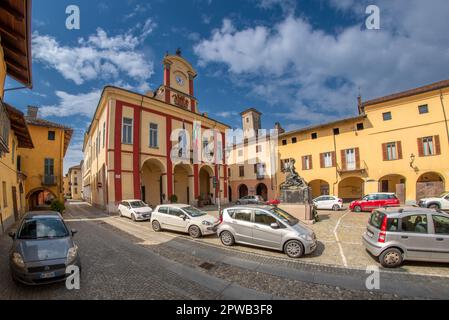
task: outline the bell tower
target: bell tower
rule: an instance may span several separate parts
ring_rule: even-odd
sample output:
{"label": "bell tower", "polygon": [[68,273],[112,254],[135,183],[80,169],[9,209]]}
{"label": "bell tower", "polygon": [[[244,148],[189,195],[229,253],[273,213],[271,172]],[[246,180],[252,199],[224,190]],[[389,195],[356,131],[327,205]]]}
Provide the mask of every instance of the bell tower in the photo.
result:
{"label": "bell tower", "polygon": [[242,121],[242,127],[245,134],[250,133],[250,136],[253,131],[257,136],[257,131],[262,128],[261,127],[261,112],[253,108],[249,108],[241,113]]}
{"label": "bell tower", "polygon": [[164,81],[163,85],[159,90],[156,97],[165,102],[198,113],[197,100],[194,95],[194,79],[198,75],[190,63],[182,57],[181,49],[177,49],[175,56],[167,53],[163,60],[164,72]]}

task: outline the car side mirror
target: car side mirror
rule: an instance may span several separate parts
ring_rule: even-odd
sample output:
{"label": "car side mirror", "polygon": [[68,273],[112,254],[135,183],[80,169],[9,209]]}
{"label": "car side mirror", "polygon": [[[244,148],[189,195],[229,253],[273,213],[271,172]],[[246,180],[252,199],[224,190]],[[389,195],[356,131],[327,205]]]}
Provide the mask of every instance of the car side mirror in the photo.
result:
{"label": "car side mirror", "polygon": [[187,216],[183,214],[179,216],[181,217],[180,218],[184,220],[184,222],[187,218]]}
{"label": "car side mirror", "polygon": [[77,232],[78,234],[78,230],[74,229],[71,230],[72,236],[74,236]]}
{"label": "car side mirror", "polygon": [[273,223],[269,226],[273,229],[279,229],[280,227],[278,223]]}
{"label": "car side mirror", "polygon": [[16,234],[14,231],[10,231],[8,234],[10,238],[11,237],[13,240],[15,238]]}

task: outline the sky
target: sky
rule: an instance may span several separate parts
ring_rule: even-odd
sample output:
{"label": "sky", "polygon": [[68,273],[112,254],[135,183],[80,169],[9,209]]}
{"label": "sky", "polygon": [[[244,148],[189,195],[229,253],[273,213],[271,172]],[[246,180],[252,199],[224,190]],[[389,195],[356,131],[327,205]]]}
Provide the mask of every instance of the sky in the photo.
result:
{"label": "sky", "polygon": [[[73,127],[74,135],[65,159],[64,171],[82,160],[83,135],[89,125],[104,85],[115,85],[141,93],[156,89],[163,82],[162,59],[166,52],[173,53],[181,47],[183,57],[190,61],[198,73],[195,83],[195,94],[199,101],[200,112],[208,112],[209,116],[235,127],[241,127],[240,111],[252,107],[262,111],[262,127],[271,129],[277,121],[288,130],[356,115],[358,93],[365,100],[449,78],[449,4],[447,0],[239,0],[156,0],[152,1],[126,0],[93,1],[85,0],[33,0],[32,16],[33,88],[6,92],[4,100],[25,112],[28,105],[38,106],[40,116]],[[66,7],[75,4],[80,8],[80,30],[66,29]],[[366,29],[366,7],[373,4],[380,8],[380,30]],[[14,80],[7,79],[5,89],[20,86]]]}

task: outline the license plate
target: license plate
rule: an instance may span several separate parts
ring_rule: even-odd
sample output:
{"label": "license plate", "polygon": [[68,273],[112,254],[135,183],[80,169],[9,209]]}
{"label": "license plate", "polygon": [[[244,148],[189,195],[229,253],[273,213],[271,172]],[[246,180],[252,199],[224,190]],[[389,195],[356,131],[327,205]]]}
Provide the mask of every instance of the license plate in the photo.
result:
{"label": "license plate", "polygon": [[374,233],[369,230],[367,230],[366,234],[371,238],[374,236]]}
{"label": "license plate", "polygon": [[55,277],[55,272],[49,272],[47,273],[42,273],[40,276],[41,279],[46,279]]}

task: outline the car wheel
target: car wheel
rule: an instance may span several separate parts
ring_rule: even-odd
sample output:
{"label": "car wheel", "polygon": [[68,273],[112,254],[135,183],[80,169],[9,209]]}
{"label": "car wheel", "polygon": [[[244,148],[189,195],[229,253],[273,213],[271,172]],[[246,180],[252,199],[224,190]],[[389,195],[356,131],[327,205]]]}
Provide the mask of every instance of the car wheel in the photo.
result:
{"label": "car wheel", "polygon": [[362,210],[363,209],[359,206],[355,206],[354,209],[355,212],[361,212]]}
{"label": "car wheel", "polygon": [[335,204],[334,206],[333,204],[332,210],[335,211],[339,211],[340,208],[339,205]]}
{"label": "car wheel", "polygon": [[189,227],[188,231],[190,236],[193,238],[197,238],[201,237],[201,231],[198,226],[192,225],[194,226]]}
{"label": "car wheel", "polygon": [[123,217],[123,215],[120,209],[119,211],[119,217]]}
{"label": "car wheel", "polygon": [[382,266],[388,268],[393,268],[398,267],[402,264],[403,260],[403,257],[401,251],[395,248],[391,248],[386,250],[380,255],[379,260]]}
{"label": "car wheel", "polygon": [[234,245],[235,241],[234,237],[231,232],[227,231],[223,231],[220,235],[220,239],[224,246],[230,246]]}
{"label": "car wheel", "polygon": [[435,210],[440,209],[440,208],[439,204],[433,203],[434,204],[430,204],[428,207],[429,209],[433,209]]}
{"label": "car wheel", "polygon": [[155,219],[152,223],[152,227],[155,232],[160,232],[162,229],[160,223],[156,220]]}
{"label": "car wheel", "polygon": [[284,249],[285,254],[288,256],[292,258],[297,258],[301,257],[304,253],[304,248],[301,242],[297,240],[290,240],[285,244]]}

